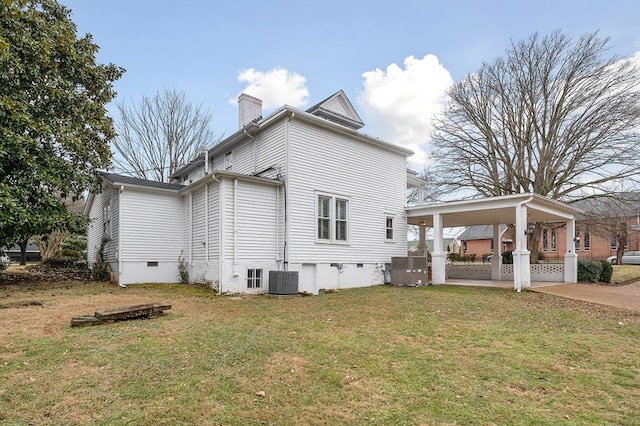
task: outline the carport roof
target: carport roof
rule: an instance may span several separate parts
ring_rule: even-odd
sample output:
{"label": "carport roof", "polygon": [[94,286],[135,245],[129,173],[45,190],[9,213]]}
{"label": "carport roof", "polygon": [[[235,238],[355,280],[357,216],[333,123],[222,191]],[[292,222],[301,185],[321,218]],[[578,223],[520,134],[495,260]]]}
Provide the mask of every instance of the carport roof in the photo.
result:
{"label": "carport roof", "polygon": [[407,223],[414,225],[426,224],[429,228],[433,226],[433,216],[438,213],[441,217],[443,227],[455,227],[477,225],[502,224],[516,224],[516,207],[521,204],[527,207],[528,222],[563,222],[574,219],[577,214],[582,214],[582,210],[570,206],[566,204],[537,194],[527,193],[461,201],[456,201],[406,208]]}

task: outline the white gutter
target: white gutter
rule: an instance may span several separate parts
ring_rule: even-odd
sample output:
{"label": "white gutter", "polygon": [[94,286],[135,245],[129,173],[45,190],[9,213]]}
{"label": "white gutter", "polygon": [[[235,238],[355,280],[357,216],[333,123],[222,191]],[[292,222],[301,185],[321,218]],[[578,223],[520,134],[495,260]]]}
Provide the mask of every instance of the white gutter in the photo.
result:
{"label": "white gutter", "polygon": [[[284,193],[285,207],[285,222],[284,250],[283,266],[285,271],[289,270],[289,243],[290,227],[288,218],[290,217],[290,209],[288,201],[289,199],[289,185],[285,184]],[[285,135],[286,155],[285,162],[286,176],[283,176],[283,179],[287,180],[290,172],[290,123],[295,117],[295,112],[292,111],[290,116],[286,123]]]}
{"label": "white gutter", "polygon": [[213,174],[213,179],[220,185],[218,190],[219,194],[218,216],[219,228],[218,242],[219,246],[218,251],[218,295],[223,294],[222,287],[222,279],[223,267],[224,251],[223,230],[225,226],[223,207],[225,204],[224,188],[223,182],[219,180]]}
{"label": "white gutter", "polygon": [[238,213],[237,215],[238,207],[238,179],[234,179],[233,184],[233,248],[233,274],[234,278],[238,278],[239,274],[237,270],[237,266],[238,238]]}
{"label": "white gutter", "polygon": [[118,198],[118,247],[117,251],[118,253],[117,257],[118,265],[118,282],[120,283],[122,272],[122,234],[121,230],[122,226],[122,194],[125,188],[122,184],[119,189]]}
{"label": "white gutter", "polygon": [[205,186],[205,192],[204,196],[205,200],[205,209],[204,213],[205,227],[205,238],[204,242],[205,248],[205,261],[206,265],[209,265],[209,183],[207,182]]}
{"label": "white gutter", "polygon": [[191,191],[189,194],[189,223],[190,227],[189,232],[189,263],[192,267],[193,265],[193,194]]}

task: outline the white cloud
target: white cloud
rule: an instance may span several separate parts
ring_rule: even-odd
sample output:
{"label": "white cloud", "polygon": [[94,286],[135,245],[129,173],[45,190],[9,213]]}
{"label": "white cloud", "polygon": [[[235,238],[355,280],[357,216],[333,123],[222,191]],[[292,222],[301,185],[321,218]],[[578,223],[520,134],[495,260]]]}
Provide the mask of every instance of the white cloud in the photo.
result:
{"label": "white cloud", "polygon": [[[263,107],[267,109],[279,107],[285,104],[298,108],[307,105],[309,94],[306,84],[306,78],[294,72],[281,68],[277,68],[264,72],[249,68],[240,72],[238,76],[238,81],[248,84],[241,92],[261,99],[263,102]],[[236,99],[232,99],[230,103],[236,103]]]}
{"label": "white cloud", "polygon": [[427,157],[424,149],[430,134],[432,117],[441,109],[447,89],[454,83],[449,71],[442,66],[435,55],[427,55],[420,59],[410,56],[404,59],[404,69],[395,64],[388,65],[386,71],[378,69],[362,73],[364,90],[359,98],[359,102],[366,114],[366,123],[372,130],[368,132],[385,140],[412,149],[416,154],[409,159],[409,166],[417,171],[423,171]]}

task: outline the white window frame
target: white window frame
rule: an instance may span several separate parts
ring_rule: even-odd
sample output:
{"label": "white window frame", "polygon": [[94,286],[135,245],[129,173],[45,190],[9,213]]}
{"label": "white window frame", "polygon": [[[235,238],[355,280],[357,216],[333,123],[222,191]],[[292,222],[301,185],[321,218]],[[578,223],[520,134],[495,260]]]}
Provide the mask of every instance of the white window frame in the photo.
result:
{"label": "white window frame", "polygon": [[[385,213],[384,231],[385,241],[388,242],[392,242],[394,241],[395,231],[395,216],[392,214],[387,213],[386,215]],[[389,231],[390,233],[390,238],[389,235]],[[391,221],[390,225],[389,221]]]}
{"label": "white window frame", "polygon": [[259,268],[247,269],[247,289],[257,289],[262,288],[263,278],[264,277],[263,270]]}
{"label": "white window frame", "polygon": [[[315,241],[318,243],[345,244],[349,244],[350,228],[350,201],[349,197],[333,194],[321,192],[315,192],[315,218],[314,225]],[[329,208],[328,216],[320,216],[319,201],[322,198],[328,199]],[[328,221],[329,225],[328,234],[328,238],[321,238],[320,233],[320,220]],[[338,217],[338,202],[345,202],[345,207],[344,218]],[[345,228],[344,233],[346,234],[344,239],[338,239],[339,223],[344,223]]]}
{"label": "white window frame", "polygon": [[229,153],[225,154],[224,161],[224,169],[227,171],[233,171],[233,153],[231,152],[227,152]]}
{"label": "white window frame", "polygon": [[111,202],[109,202],[103,206],[103,235],[109,238],[113,237],[112,236],[112,219],[111,206]]}

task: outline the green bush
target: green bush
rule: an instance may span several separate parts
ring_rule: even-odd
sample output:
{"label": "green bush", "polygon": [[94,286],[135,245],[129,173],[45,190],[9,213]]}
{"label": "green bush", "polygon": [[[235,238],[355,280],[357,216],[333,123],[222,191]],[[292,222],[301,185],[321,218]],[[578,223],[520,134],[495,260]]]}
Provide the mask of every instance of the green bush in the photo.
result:
{"label": "green bush", "polygon": [[542,251],[538,251],[537,254],[537,259],[540,261],[545,260],[545,253]]}
{"label": "green bush", "polygon": [[502,264],[513,264],[513,255],[512,251],[503,251],[502,254]]}
{"label": "green bush", "polygon": [[578,264],[577,277],[578,281],[586,281],[595,283],[599,282],[603,267],[600,261],[587,260],[583,259],[578,259]]}
{"label": "green bush", "polygon": [[601,262],[602,266],[602,270],[599,279],[600,282],[610,283],[612,278],[613,273],[613,269],[612,265],[608,261],[604,260],[602,261]]}
{"label": "green bush", "polygon": [[95,281],[109,281],[111,274],[111,268],[109,264],[106,259],[105,246],[109,240],[106,236],[102,238],[100,247],[97,253],[95,262],[92,266],[92,276]]}

